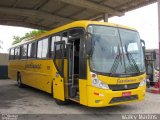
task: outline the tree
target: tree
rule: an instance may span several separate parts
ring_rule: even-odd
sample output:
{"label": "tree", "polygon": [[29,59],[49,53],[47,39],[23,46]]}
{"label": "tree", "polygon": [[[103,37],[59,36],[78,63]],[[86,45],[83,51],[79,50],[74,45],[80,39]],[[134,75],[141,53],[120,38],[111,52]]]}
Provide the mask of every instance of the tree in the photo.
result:
{"label": "tree", "polygon": [[15,44],[19,43],[23,40],[37,35],[40,34],[47,32],[43,30],[34,30],[32,31],[31,31],[27,33],[25,33],[25,35],[21,37],[19,36],[13,36],[13,40],[14,40],[12,44],[14,45]]}

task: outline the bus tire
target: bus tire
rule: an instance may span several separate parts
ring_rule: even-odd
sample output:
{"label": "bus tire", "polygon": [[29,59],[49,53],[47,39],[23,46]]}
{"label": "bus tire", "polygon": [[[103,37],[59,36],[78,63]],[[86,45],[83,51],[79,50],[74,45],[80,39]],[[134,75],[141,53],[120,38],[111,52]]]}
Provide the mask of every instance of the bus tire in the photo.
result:
{"label": "bus tire", "polygon": [[54,98],[56,103],[56,104],[61,105],[67,105],[68,103],[68,101],[64,101]]}
{"label": "bus tire", "polygon": [[24,86],[24,85],[21,80],[21,74],[19,72],[17,75],[17,84],[19,88],[23,88]]}

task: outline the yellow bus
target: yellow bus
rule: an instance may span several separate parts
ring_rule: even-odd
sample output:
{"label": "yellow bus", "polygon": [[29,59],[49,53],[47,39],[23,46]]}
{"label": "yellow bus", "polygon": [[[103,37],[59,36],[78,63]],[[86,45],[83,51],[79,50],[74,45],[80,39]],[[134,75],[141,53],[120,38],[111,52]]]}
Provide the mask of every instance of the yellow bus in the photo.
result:
{"label": "yellow bus", "polygon": [[67,101],[74,101],[86,106],[93,107],[101,107],[115,105],[143,100],[145,96],[146,82],[146,75],[145,71],[143,47],[138,33],[135,29],[116,24],[92,21],[77,21],[57,28],[38,36],[26,41],[24,41],[10,48],[9,67],[9,78],[17,80],[17,81],[19,87],[23,87],[24,84],[52,94],[57,104],[66,104]]}

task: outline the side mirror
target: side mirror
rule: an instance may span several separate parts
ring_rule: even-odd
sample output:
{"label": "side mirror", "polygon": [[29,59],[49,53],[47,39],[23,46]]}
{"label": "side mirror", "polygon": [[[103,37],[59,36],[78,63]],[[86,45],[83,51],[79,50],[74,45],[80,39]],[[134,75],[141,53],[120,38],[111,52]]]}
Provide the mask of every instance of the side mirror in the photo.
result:
{"label": "side mirror", "polygon": [[92,34],[87,32],[86,35],[86,40],[85,45],[86,43],[85,47],[87,56],[88,55],[91,55],[92,49]]}
{"label": "side mirror", "polygon": [[145,57],[145,41],[141,39],[142,47],[144,55]]}

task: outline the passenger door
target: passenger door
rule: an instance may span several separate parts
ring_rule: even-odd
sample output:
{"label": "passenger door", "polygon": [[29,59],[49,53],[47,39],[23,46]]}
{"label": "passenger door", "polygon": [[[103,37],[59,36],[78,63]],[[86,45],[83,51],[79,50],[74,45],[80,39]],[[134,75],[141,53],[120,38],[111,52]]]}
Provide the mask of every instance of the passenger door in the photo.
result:
{"label": "passenger door", "polygon": [[53,90],[54,98],[64,101],[65,100],[64,91],[64,52],[65,42],[63,41],[58,41],[60,42],[55,42],[54,45],[54,52],[55,50],[54,59],[54,63],[56,67],[56,71],[55,78],[53,82]]}

